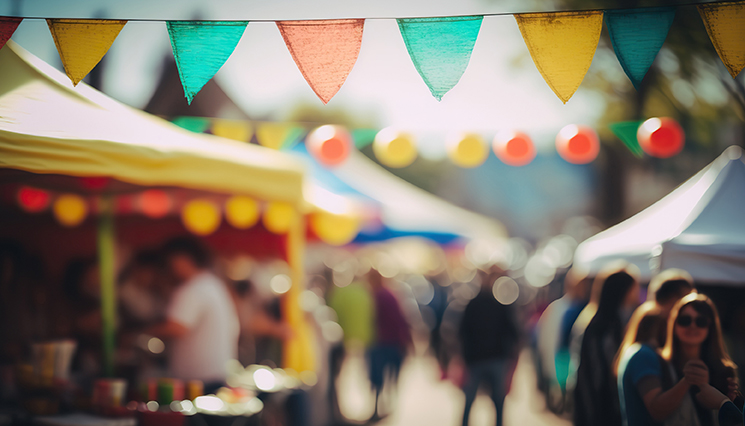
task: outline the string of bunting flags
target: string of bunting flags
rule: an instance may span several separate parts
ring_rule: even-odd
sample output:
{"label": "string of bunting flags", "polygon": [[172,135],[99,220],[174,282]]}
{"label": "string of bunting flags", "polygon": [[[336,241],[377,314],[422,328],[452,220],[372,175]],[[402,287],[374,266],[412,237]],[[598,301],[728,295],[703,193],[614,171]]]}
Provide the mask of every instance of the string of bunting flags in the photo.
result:
{"label": "string of bunting flags", "polygon": [[[337,125],[327,125],[311,128],[309,123],[289,122],[256,122],[198,117],[176,117],[171,122],[185,129],[200,133],[207,132],[218,136],[249,143],[255,140],[259,145],[278,150],[288,150],[303,140],[308,152],[322,166],[332,168],[344,162],[353,149],[361,149],[371,145],[377,161],[390,168],[403,168],[414,162],[418,156],[416,140],[411,133],[389,127],[379,130],[366,128],[350,129]],[[529,164],[537,155],[536,148],[529,134],[516,130],[504,130],[497,133],[489,144],[481,133],[467,132],[450,134],[444,141],[449,159],[459,167],[472,168],[482,165],[490,154],[490,147],[498,159],[507,165],[519,167]],[[686,141],[684,131],[674,119],[654,117],[644,121],[610,123],[609,128],[628,148],[638,158],[645,154],[660,158],[668,158],[680,153]],[[555,147],[558,154],[565,160],[573,164],[586,164],[595,160],[600,150],[600,143],[596,131],[589,126],[571,124],[562,128],[555,137]]]}
{"label": "string of bunting flags", "polygon": [[[622,67],[634,86],[638,87],[665,41],[678,6],[629,9],[527,13],[513,14],[534,63],[548,85],[565,104],[575,93],[589,68],[599,41],[602,25],[605,20],[613,49]],[[329,20],[277,21],[276,25],[293,59],[310,87],[325,105],[340,89],[357,61],[366,19],[335,19]],[[396,18],[401,35],[414,66],[434,97],[439,100],[458,83],[467,68],[484,17],[504,14],[488,14],[471,16]],[[235,50],[250,20],[222,21],[165,21],[186,99],[190,103],[200,90],[219,70]],[[103,57],[128,21],[97,19],[46,19],[67,75],[76,86]],[[745,1],[698,3],[697,8],[714,48],[734,79],[745,67]],[[0,17],[0,49],[11,36],[23,19],[41,18]]]}

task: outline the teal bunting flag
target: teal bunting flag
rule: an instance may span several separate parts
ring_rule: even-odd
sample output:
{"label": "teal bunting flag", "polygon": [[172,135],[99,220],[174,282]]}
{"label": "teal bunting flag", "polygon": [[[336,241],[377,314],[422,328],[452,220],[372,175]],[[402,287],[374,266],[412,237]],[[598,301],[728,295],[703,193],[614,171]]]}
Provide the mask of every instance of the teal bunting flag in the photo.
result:
{"label": "teal bunting flag", "polygon": [[182,116],[176,118],[172,120],[172,123],[184,129],[197,133],[204,133],[210,126],[210,122],[208,119],[199,117]]}
{"label": "teal bunting flag", "polygon": [[202,88],[219,70],[231,55],[242,36],[249,21],[169,21],[166,22],[177,67],[187,101],[190,105],[194,97]]}
{"label": "teal bunting flag", "polygon": [[304,139],[307,134],[307,130],[302,127],[298,126],[290,129],[287,133],[286,138],[282,144],[279,149],[283,151],[290,150],[302,140]]}
{"label": "teal bunting flag", "polygon": [[355,146],[357,149],[361,149],[373,143],[376,136],[379,130],[373,129],[362,128],[358,129],[351,130],[351,135],[354,141]]}
{"label": "teal bunting flag", "polygon": [[610,36],[613,48],[620,63],[630,80],[637,89],[649,69],[666,38],[675,16],[675,7],[663,7],[661,8],[653,8],[605,11],[605,20]]}
{"label": "teal bunting flag", "polygon": [[610,129],[626,146],[636,157],[641,158],[643,155],[643,151],[638,141],[637,135],[638,129],[644,121],[630,121],[628,122],[621,122],[609,124]]}
{"label": "teal bunting flag", "polygon": [[418,72],[430,90],[432,94],[438,101],[451,89],[457,84],[466,69],[483,20],[483,16],[465,16],[459,17],[415,18],[397,19],[400,31],[410,56]]}

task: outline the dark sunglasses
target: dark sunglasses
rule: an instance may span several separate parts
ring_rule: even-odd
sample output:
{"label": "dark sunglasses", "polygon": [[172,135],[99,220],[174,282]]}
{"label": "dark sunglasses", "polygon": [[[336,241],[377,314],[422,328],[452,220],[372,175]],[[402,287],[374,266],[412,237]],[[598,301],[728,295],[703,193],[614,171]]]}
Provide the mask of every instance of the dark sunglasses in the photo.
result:
{"label": "dark sunglasses", "polygon": [[676,322],[679,325],[683,327],[688,327],[692,324],[699,328],[705,328],[709,327],[710,323],[710,319],[704,316],[696,316],[695,319],[689,315],[681,315],[677,317]]}

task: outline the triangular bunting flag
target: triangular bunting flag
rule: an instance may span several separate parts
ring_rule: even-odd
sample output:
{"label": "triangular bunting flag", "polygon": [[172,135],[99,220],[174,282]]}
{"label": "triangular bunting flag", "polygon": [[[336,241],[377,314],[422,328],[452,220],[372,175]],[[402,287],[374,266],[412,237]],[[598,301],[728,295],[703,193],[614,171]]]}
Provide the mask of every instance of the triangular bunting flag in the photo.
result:
{"label": "triangular bunting flag", "polygon": [[289,132],[282,145],[279,150],[287,150],[291,149],[301,141],[307,134],[307,130],[301,127],[293,126]]}
{"label": "triangular bunting flag", "polygon": [[702,4],[697,7],[711,41],[721,59],[734,79],[745,67],[745,1],[734,2]]}
{"label": "triangular bunting flag", "polygon": [[361,149],[373,143],[376,136],[379,130],[373,129],[368,129],[362,128],[360,129],[355,129],[351,131],[351,135],[354,142],[354,144],[357,149]]}
{"label": "triangular bunting flag", "polygon": [[167,21],[167,26],[174,56],[186,98],[190,105],[194,97],[211,78],[217,73],[233,52],[248,25],[248,21]]}
{"label": "triangular bunting flag", "polygon": [[602,11],[590,11],[588,12],[565,12],[520,14],[514,15],[535,65],[555,94],[565,103],[570,99],[579,86],[591,64],[599,39],[602,27]]}
{"label": "triangular bunting flag", "polygon": [[629,122],[621,122],[609,124],[610,129],[626,146],[635,156],[641,158],[643,155],[643,151],[640,146],[637,137],[637,132],[643,121],[631,121]]}
{"label": "triangular bunting flag", "polygon": [[6,43],[11,37],[21,22],[23,18],[4,17],[0,17],[0,49],[2,49]]}
{"label": "triangular bunting flag", "polygon": [[210,125],[210,121],[206,118],[186,116],[182,116],[176,118],[172,120],[172,123],[184,129],[197,133],[203,133],[208,129]]}
{"label": "triangular bunting flag", "polygon": [[665,40],[675,15],[675,7],[606,11],[605,18],[614,51],[623,69],[636,89],[648,71]]}
{"label": "triangular bunting flag", "polygon": [[478,36],[483,16],[464,16],[460,17],[417,18],[397,19],[400,31],[410,56],[418,72],[430,90],[432,94],[438,101],[451,89],[456,85],[467,68],[474,45]]}
{"label": "triangular bunting flag", "polygon": [[352,69],[358,57],[361,43],[364,25],[364,19],[351,19],[347,20],[289,21],[275,22],[294,60],[302,74],[313,90],[324,104],[328,103],[341,87]]}
{"label": "triangular bunting flag", "polygon": [[212,125],[211,130],[212,134],[218,136],[244,142],[250,142],[252,134],[252,127],[250,123],[246,121],[232,120],[215,119]]}
{"label": "triangular bunting flag", "polygon": [[91,20],[69,19],[46,19],[67,75],[72,81],[75,86],[97,65],[109,49],[127,21],[123,20]]}
{"label": "triangular bunting flag", "polygon": [[258,126],[256,133],[257,140],[260,145],[277,150],[284,149],[288,149],[295,145],[304,132],[302,128],[291,124],[275,123],[265,123]]}

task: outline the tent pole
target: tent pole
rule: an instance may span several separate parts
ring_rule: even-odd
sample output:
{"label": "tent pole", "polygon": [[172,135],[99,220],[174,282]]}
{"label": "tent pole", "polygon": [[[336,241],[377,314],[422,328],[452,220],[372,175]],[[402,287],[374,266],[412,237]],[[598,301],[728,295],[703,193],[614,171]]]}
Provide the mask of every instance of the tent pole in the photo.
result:
{"label": "tent pole", "polygon": [[305,237],[305,216],[297,208],[293,215],[292,223],[287,235],[287,255],[291,273],[292,286],[283,299],[283,310],[285,319],[292,330],[293,334],[285,343],[283,350],[283,367],[293,369],[298,372],[315,370],[314,342],[312,336],[312,329],[308,325],[300,305],[300,297],[305,288],[304,263]]}
{"label": "tent pole", "polygon": [[100,211],[97,236],[97,248],[100,274],[101,296],[101,309],[103,340],[103,372],[105,377],[114,377],[115,325],[115,312],[116,302],[114,260],[114,217],[113,200],[111,196],[105,195],[100,200]]}

